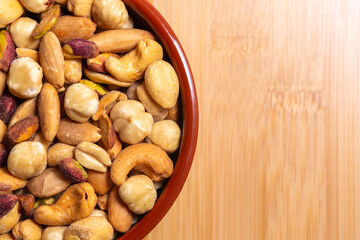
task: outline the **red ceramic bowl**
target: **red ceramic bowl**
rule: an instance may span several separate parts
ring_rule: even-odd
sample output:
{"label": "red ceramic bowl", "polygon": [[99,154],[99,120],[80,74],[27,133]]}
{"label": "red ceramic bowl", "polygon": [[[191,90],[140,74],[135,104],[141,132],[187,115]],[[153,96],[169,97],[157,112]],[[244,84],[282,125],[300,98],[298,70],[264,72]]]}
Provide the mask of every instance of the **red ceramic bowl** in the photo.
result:
{"label": "red ceramic bowl", "polygon": [[166,51],[168,57],[175,69],[178,75],[180,83],[180,90],[182,106],[182,120],[183,124],[182,129],[182,140],[179,152],[175,164],[173,173],[158,199],[153,209],[149,212],[125,234],[121,236],[118,240],[136,240],[144,238],[159,222],[163,218],[174,202],[179,194],[184,184],[189,172],[194,156],[196,146],[198,130],[198,105],[195,87],[191,70],[185,54],[175,34],[167,22],[155,8],[147,0],[123,0],[127,7],[135,15],[135,26],[139,21],[145,23],[156,35]]}

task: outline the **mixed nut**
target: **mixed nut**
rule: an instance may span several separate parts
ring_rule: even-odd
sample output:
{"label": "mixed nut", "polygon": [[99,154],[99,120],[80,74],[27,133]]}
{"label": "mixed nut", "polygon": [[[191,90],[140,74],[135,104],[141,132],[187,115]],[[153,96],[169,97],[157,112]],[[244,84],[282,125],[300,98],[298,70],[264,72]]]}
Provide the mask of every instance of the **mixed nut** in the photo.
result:
{"label": "mixed nut", "polygon": [[0,239],[56,240],[87,239],[102,240],[113,239],[117,234],[127,232],[141,216],[152,209],[158,196],[157,190],[163,186],[165,180],[172,175],[174,164],[170,156],[180,147],[181,129],[179,125],[179,81],[173,66],[163,59],[163,49],[151,32],[134,28],[134,22],[121,0],[0,0]]}

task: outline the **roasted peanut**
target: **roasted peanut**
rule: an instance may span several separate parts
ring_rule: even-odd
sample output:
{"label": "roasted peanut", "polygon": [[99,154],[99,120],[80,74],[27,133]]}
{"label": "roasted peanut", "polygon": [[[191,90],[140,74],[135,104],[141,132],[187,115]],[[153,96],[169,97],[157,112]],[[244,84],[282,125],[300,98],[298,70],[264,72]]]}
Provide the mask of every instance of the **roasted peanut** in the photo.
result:
{"label": "roasted peanut", "polygon": [[70,84],[79,82],[81,80],[82,74],[82,64],[81,59],[74,59],[70,60],[65,60],[64,64],[65,80],[66,83],[70,83]]}
{"label": "roasted peanut", "polygon": [[133,219],[133,213],[129,210],[127,206],[121,199],[118,192],[119,187],[117,186],[113,186],[109,196],[108,211],[109,222],[111,223],[115,230],[119,231],[120,232],[124,232],[128,231],[131,226]]}
{"label": "roasted peanut", "polygon": [[88,169],[96,170],[97,171],[102,172],[106,172],[107,170],[107,166],[111,166],[111,160],[108,154],[104,149],[97,145],[93,143],[84,141],[77,145],[75,151],[75,159],[80,162],[80,164]]}
{"label": "roasted peanut", "polygon": [[78,220],[85,218],[89,216],[93,210],[97,202],[97,197],[92,186],[88,183],[85,182],[72,185],[63,193],[55,204],[49,205],[44,205],[35,209],[34,216],[35,221],[40,224],[47,225],[56,225],[61,226],[70,224]]}
{"label": "roasted peanut", "polygon": [[94,187],[96,193],[100,195],[103,195],[109,192],[111,189],[113,185],[113,184],[110,177],[110,171],[105,172],[105,173],[92,170],[89,170],[87,171],[88,175],[87,181]]}
{"label": "roasted peanut", "polygon": [[113,163],[111,167],[111,172],[110,172],[113,183],[121,186],[125,181],[128,174],[133,168],[144,173],[154,181],[159,181],[163,179],[167,178],[172,174],[173,170],[173,162],[168,156],[165,151],[155,145],[146,143],[139,143],[141,144],[132,145],[122,150],[116,158]]}
{"label": "roasted peanut", "polygon": [[53,167],[57,166],[60,161],[64,159],[68,158],[72,159],[75,158],[75,147],[67,144],[61,143],[57,143],[49,148],[47,152],[47,156],[48,166],[52,166]]}
{"label": "roasted peanut", "polygon": [[153,62],[157,60],[162,59],[163,55],[163,50],[160,44],[153,40],[148,39],[138,42],[136,49],[130,52],[123,57],[119,59],[110,57],[105,63],[106,68],[111,75],[115,77],[118,81],[125,82],[134,82],[141,79],[144,75],[146,68]]}
{"label": "roasted peanut", "polygon": [[168,114],[169,110],[162,107],[154,101],[146,89],[145,84],[143,83],[138,86],[136,90],[136,94],[140,101],[144,106],[146,110],[146,111],[152,115],[155,122],[158,121],[164,120]]}

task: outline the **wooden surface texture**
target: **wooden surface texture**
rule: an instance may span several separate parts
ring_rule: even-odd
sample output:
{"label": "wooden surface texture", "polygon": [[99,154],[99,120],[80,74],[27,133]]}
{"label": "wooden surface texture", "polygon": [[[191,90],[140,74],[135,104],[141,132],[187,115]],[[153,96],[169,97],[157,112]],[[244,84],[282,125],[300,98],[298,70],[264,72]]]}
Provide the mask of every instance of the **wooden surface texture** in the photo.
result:
{"label": "wooden surface texture", "polygon": [[200,129],[197,151],[189,177],[179,197],[167,215],[145,239],[152,240],[206,240],[269,239],[273,240],[306,239],[340,239],[347,240],[360,239],[360,78],[360,0],[211,0],[155,0],[154,4],[170,23],[180,39],[191,64],[196,83],[200,108]]}

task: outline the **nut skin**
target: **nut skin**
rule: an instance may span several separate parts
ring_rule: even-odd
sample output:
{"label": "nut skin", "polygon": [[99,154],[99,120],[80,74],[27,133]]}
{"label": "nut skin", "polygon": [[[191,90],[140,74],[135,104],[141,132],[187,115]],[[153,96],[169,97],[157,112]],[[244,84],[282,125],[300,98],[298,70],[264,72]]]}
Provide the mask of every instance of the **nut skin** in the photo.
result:
{"label": "nut skin", "polygon": [[133,213],[129,210],[127,206],[121,199],[118,193],[119,186],[113,186],[109,196],[108,211],[109,222],[111,223],[115,230],[119,231],[120,232],[127,232],[130,228],[132,224],[133,218]]}
{"label": "nut skin", "polygon": [[59,226],[55,227],[46,227],[43,231],[41,240],[63,240],[64,238],[64,234],[67,228],[68,227],[62,226]]}
{"label": "nut skin", "polygon": [[19,220],[21,215],[20,212],[20,205],[18,201],[15,206],[4,216],[1,218],[0,219],[0,235],[3,234],[5,234],[11,231],[11,230],[16,224]]}
{"label": "nut skin", "polygon": [[149,64],[155,61],[163,58],[163,50],[160,44],[155,41],[150,39],[146,39],[137,43],[136,48],[132,51],[128,53],[123,57],[118,59],[111,57],[105,61],[105,66],[109,73],[118,80],[122,82],[134,82],[144,77],[145,71]]}
{"label": "nut skin", "polygon": [[78,220],[85,218],[89,216],[93,210],[97,202],[97,197],[95,193],[94,189],[90,184],[85,182],[86,183],[81,183],[75,184],[66,189],[55,204],[49,205],[45,205],[35,209],[34,218],[37,223],[45,225],[57,226],[61,226],[70,224]]}
{"label": "nut skin", "polygon": [[110,192],[111,188],[112,188],[113,184],[110,177],[110,171],[108,171],[104,173],[92,170],[88,170],[88,176],[87,180],[94,188],[96,193],[100,195],[103,195],[109,192]]}
{"label": "nut skin", "polygon": [[22,213],[26,217],[28,218],[32,218],[33,216],[35,200],[34,196],[31,194],[18,194],[15,196],[17,196],[21,207]]}
{"label": "nut skin", "polygon": [[0,28],[3,28],[17,19],[23,14],[24,10],[24,8],[21,3],[17,0],[0,0]]}
{"label": "nut skin", "polygon": [[146,141],[154,144],[160,147],[167,152],[170,153],[174,152],[179,148],[180,144],[181,134],[181,130],[177,123],[171,120],[164,120],[162,121],[156,122],[153,126],[151,133],[147,137]]}
{"label": "nut skin", "polygon": [[105,30],[118,29],[127,23],[129,16],[124,3],[118,0],[94,0],[92,11],[92,16],[96,24],[101,28]]}
{"label": "nut skin", "polygon": [[10,65],[15,58],[15,46],[12,40],[11,36],[7,31],[3,30],[1,31],[0,32],[0,70],[6,72],[9,70]]}
{"label": "nut skin", "polygon": [[7,92],[4,92],[0,97],[0,120],[6,125],[8,124],[12,116],[16,110],[17,109],[17,105],[16,100],[12,95]]}
{"label": "nut skin", "polygon": [[14,146],[9,155],[7,163],[8,168],[11,173],[15,176],[25,180],[26,179],[39,175],[44,171],[47,165],[47,159],[46,150],[44,146],[40,143],[35,142],[25,141]]}
{"label": "nut skin", "polygon": [[117,103],[111,110],[110,117],[114,125],[115,132],[118,132],[121,140],[129,144],[135,144],[143,140],[151,131],[153,123],[153,118],[150,114],[145,112],[145,108],[140,102],[133,100],[125,100]]}
{"label": "nut skin", "polygon": [[77,145],[83,141],[93,142],[94,143],[100,140],[101,139],[100,130],[100,129],[93,125],[87,122],[83,123],[79,123],[65,119],[61,119],[59,127],[57,134],[57,138],[58,138],[60,142],[70,145],[74,145],[73,146]]}
{"label": "nut skin", "polygon": [[64,104],[65,110],[68,117],[73,120],[78,122],[83,123],[90,119],[90,118],[97,110],[99,103],[98,95],[91,89],[85,85],[80,83],[76,83],[71,85],[67,90],[65,95]]}
{"label": "nut skin", "polygon": [[115,142],[116,134],[114,128],[110,119],[107,114],[105,114],[98,120],[101,135],[102,135],[101,141],[102,143],[105,147],[105,149],[110,149],[114,146]]}
{"label": "nut skin", "polygon": [[31,117],[36,115],[37,111],[37,97],[36,97],[29,99],[20,104],[12,116],[12,117],[8,125],[8,127],[10,127],[16,123],[26,118]]}
{"label": "nut skin", "polygon": [[70,181],[63,177],[63,176],[58,168],[47,168],[43,173],[29,180],[27,184],[27,188],[28,188],[30,193],[37,197],[50,197],[55,195],[65,190],[71,183],[71,181]]}
{"label": "nut skin", "polygon": [[155,36],[149,32],[144,30],[136,29],[119,29],[115,30],[110,30],[101,32],[96,34],[87,40],[95,42],[98,47],[100,52],[107,53],[124,53],[128,52],[132,50],[137,46],[138,42],[146,39],[150,39],[154,40]]}
{"label": "nut skin", "polygon": [[65,57],[70,58],[92,58],[96,57],[99,53],[99,50],[95,43],[84,39],[73,39],[75,40],[71,40],[68,42],[63,46],[63,50]]}
{"label": "nut skin", "polygon": [[84,169],[80,164],[79,162],[73,159],[68,158],[60,161],[58,166],[63,176],[67,179],[74,183],[85,182],[88,176],[87,172]]}
{"label": "nut skin", "polygon": [[64,236],[64,240],[71,240],[75,239],[84,240],[111,240],[113,237],[113,233],[114,231],[112,225],[104,217],[100,216],[94,216],[79,220],[71,224],[67,229]]}
{"label": "nut skin", "polygon": [[43,71],[42,67],[35,61],[27,56],[23,58],[19,58],[14,60],[11,65],[9,70],[7,84],[10,92],[15,96],[20,98],[27,99],[32,98],[36,96],[40,93],[42,87]]}
{"label": "nut skin", "polygon": [[82,63],[81,59],[73,59],[69,60],[65,60],[64,64],[65,78],[65,83],[70,83],[70,84],[79,82],[81,80],[82,74]]}
{"label": "nut skin", "polygon": [[8,152],[4,145],[5,144],[0,143],[0,167],[4,167],[6,164],[7,159],[8,155]]}
{"label": "nut skin", "polygon": [[28,117],[17,122],[15,124],[8,128],[6,135],[7,139],[11,142],[10,143],[14,144],[26,141],[27,140],[32,137],[39,127],[39,118],[36,116],[31,116],[33,117]]}
{"label": "nut skin", "polygon": [[4,217],[7,214],[12,210],[18,201],[18,199],[16,195],[10,194],[1,194],[0,197],[0,218]]}
{"label": "nut skin", "polygon": [[37,240],[41,239],[42,231],[42,227],[33,220],[31,219],[27,219],[23,221],[16,224],[12,230],[12,233],[15,238],[16,239],[33,240]]}
{"label": "nut skin", "polygon": [[84,141],[77,145],[75,152],[75,159],[83,166],[88,169],[96,170],[97,171],[102,172],[106,172],[107,170],[107,166],[111,166],[111,160],[108,154],[104,149],[97,145],[93,143]]}
{"label": "nut skin", "polygon": [[41,19],[40,23],[36,25],[32,33],[32,37],[35,39],[39,39],[45,35],[55,24],[60,16],[60,6],[56,5],[54,5],[45,12],[41,14]]}
{"label": "nut skin", "polygon": [[58,38],[61,43],[64,43],[74,39],[87,39],[93,35],[96,29],[96,23],[92,22],[90,18],[85,17],[65,16],[61,16],[51,30]]}
{"label": "nut skin", "polygon": [[58,166],[58,163],[62,160],[68,158],[69,158],[73,159],[75,156],[75,147],[67,144],[59,143],[57,143],[55,144],[49,148],[47,153],[48,155],[47,160],[48,162],[48,166],[54,167]]}
{"label": "nut skin", "polygon": [[46,78],[54,87],[58,89],[63,87],[65,79],[64,70],[64,59],[62,50],[61,45],[56,35],[52,32],[47,32],[42,38],[40,44],[39,53],[40,63],[43,69]]}
{"label": "nut skin", "polygon": [[108,73],[107,69],[106,71],[105,63],[107,59],[111,56],[119,59],[120,57],[119,55],[111,53],[103,53],[96,56],[97,57],[87,59],[87,65],[88,69],[95,72],[104,73]]}
{"label": "nut skin", "polygon": [[136,214],[143,214],[152,209],[154,205],[157,198],[157,193],[153,182],[150,178],[145,175],[136,175],[127,179],[124,184],[120,186],[119,190],[119,194],[122,200],[126,203],[130,210]]}
{"label": "nut skin", "polygon": [[149,65],[146,70],[145,75],[145,85],[147,90],[153,99],[162,107],[166,109],[172,108],[176,104],[179,94],[179,81],[176,73],[173,67],[167,62],[162,60],[158,60]]}
{"label": "nut skin", "polygon": [[46,140],[51,142],[55,137],[60,123],[60,102],[59,97],[56,90],[54,86],[48,83],[45,83],[40,93],[38,101],[38,110],[40,121],[41,130],[43,135]]}
{"label": "nut skin", "polygon": [[140,143],[138,144],[129,146],[122,150],[119,154],[115,159],[111,167],[111,171],[110,172],[113,183],[120,186],[124,183],[129,172],[133,169],[137,170],[144,173],[154,181],[159,181],[170,177],[173,171],[173,162],[168,156],[166,152],[157,146],[152,144],[144,143]]}
{"label": "nut skin", "polygon": [[[0,168],[0,182],[3,186],[7,186],[9,187],[7,191],[8,192],[14,191],[25,187],[27,183],[27,181],[16,177],[9,172],[7,168],[3,167],[5,168]],[[0,191],[1,193],[1,189]]]}
{"label": "nut skin", "polygon": [[32,37],[32,33],[37,23],[36,21],[30,18],[26,17],[22,17],[11,23],[9,31],[10,33],[13,41],[17,48],[24,48],[36,50],[39,48],[40,40],[35,39]]}

